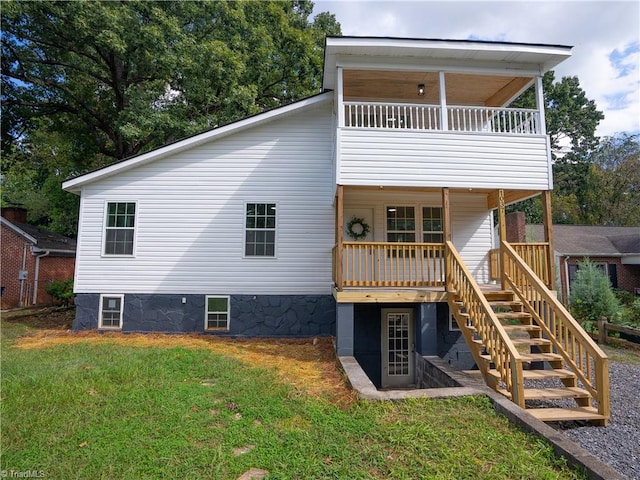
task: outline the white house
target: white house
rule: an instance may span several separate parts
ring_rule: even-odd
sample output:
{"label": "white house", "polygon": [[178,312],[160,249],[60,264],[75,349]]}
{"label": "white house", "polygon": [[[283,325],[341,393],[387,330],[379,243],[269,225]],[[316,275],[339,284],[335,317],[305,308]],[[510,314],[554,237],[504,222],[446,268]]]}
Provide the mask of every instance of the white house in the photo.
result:
{"label": "white house", "polygon": [[[378,387],[416,385],[422,357],[436,354],[457,365],[478,364],[488,383],[524,406],[522,363],[547,360],[558,371],[573,361],[579,371],[562,378],[565,388],[577,388],[574,380],[589,381],[586,395],[574,393],[584,418],[587,412],[606,422],[605,388],[582,372],[579,360],[561,352],[572,348],[545,323],[551,317],[574,333],[576,323],[554,308],[552,246],[551,230],[545,226],[545,242],[525,247],[503,241],[501,285],[488,285],[494,209],[503,223],[505,204],[543,194],[546,217],[550,219],[549,191],[553,188],[549,142],[545,128],[541,75],[571,55],[569,46],[471,41],[339,37],[326,39],[323,93],[174,143],[64,182],[63,188],[81,196],[75,284],[77,312],[74,328],[131,331],[200,332],[252,336],[292,336],[335,335],[339,355],[353,355]],[[509,318],[543,323],[536,329],[522,327],[526,339],[512,340],[488,302],[515,307]],[[535,109],[509,108],[509,103],[533,84],[538,104]],[[534,272],[536,299],[526,297],[531,288],[519,289]],[[589,343],[589,361],[600,355]],[[536,311],[544,303],[546,315]]]}

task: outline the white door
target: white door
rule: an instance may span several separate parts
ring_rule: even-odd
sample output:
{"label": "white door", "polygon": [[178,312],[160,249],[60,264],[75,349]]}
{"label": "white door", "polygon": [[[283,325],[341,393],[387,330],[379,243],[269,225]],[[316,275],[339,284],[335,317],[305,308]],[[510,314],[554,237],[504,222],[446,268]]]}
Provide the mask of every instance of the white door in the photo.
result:
{"label": "white door", "polygon": [[382,373],[381,384],[382,388],[397,387],[406,387],[415,384],[414,375],[414,361],[413,357],[414,345],[413,309],[382,309]]}

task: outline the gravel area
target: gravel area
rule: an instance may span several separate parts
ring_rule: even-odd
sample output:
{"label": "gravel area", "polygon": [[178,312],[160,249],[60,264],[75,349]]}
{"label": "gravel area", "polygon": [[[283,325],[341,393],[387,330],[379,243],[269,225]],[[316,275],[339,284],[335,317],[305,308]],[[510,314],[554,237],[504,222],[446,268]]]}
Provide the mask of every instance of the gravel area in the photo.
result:
{"label": "gravel area", "polygon": [[[631,480],[640,480],[640,365],[635,365],[617,362],[609,360],[611,417],[607,427],[600,427],[582,422],[564,422],[550,423],[551,426],[563,432],[568,438],[581,446]],[[561,406],[565,401],[555,400],[553,406]],[[540,406],[546,405],[550,406],[551,402],[540,402]],[[573,407],[575,402],[570,402]]]}

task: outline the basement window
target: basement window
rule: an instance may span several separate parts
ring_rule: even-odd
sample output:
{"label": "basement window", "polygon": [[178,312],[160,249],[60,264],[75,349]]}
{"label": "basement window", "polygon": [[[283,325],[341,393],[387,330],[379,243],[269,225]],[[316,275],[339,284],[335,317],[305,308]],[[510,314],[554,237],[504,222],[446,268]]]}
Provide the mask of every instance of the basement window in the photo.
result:
{"label": "basement window", "polygon": [[111,329],[118,330],[122,328],[123,310],[123,303],[124,295],[101,295],[100,302],[99,329]]}
{"label": "basement window", "polygon": [[229,331],[229,297],[223,296],[206,296],[206,303],[205,328],[206,331]]}

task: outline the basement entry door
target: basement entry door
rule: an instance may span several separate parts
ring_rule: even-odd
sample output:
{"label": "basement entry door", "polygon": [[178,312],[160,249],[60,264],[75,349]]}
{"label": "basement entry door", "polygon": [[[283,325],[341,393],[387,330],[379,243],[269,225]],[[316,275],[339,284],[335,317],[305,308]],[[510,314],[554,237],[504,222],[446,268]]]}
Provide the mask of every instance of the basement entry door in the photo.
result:
{"label": "basement entry door", "polygon": [[414,334],[413,309],[382,309],[382,369],[381,384],[382,388],[408,387],[414,384],[414,361],[413,357],[414,343]]}

